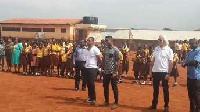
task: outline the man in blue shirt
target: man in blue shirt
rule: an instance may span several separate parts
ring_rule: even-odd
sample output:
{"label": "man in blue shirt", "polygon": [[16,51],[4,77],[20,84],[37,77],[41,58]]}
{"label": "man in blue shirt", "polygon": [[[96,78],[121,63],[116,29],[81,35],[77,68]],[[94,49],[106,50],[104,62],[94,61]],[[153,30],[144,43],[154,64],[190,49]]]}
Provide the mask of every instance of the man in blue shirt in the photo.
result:
{"label": "man in blue shirt", "polygon": [[87,50],[86,45],[85,47],[86,41],[84,40],[80,40],[79,44],[80,46],[76,48],[73,59],[73,62],[75,66],[75,73],[76,71],[75,80],[75,91],[78,91],[79,89],[80,79],[81,81],[81,75],[82,77],[82,91],[86,91],[86,81],[85,77],[83,73],[84,73],[83,71],[85,67],[84,66],[86,62]]}
{"label": "man in blue shirt", "polygon": [[194,39],[190,40],[190,45],[192,50],[188,55],[183,65],[183,67],[187,66],[187,84],[188,94],[190,102],[190,112],[200,112],[200,64],[199,66],[200,62],[200,47],[198,47],[198,40]]}

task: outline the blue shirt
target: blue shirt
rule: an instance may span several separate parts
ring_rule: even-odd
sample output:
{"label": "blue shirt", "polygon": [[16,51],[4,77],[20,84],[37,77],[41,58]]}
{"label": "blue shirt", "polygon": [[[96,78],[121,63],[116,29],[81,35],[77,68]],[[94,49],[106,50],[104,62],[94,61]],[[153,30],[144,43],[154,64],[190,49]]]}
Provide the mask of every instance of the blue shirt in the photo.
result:
{"label": "blue shirt", "polygon": [[[192,66],[187,66],[187,76],[189,79],[193,79],[200,80],[200,65],[196,66],[198,67]],[[189,53],[185,61],[185,63],[187,63],[193,60],[198,61],[200,64],[200,47],[199,47],[194,50],[190,52]]]}

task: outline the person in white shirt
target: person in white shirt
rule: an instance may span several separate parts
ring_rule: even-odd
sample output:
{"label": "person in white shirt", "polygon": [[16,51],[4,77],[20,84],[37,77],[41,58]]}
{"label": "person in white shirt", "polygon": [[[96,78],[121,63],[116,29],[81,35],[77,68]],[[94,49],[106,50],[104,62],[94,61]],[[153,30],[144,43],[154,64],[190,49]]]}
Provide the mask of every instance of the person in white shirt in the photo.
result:
{"label": "person in white shirt", "polygon": [[153,99],[152,104],[149,108],[149,110],[153,110],[157,108],[158,101],[159,89],[160,81],[162,81],[162,85],[164,94],[164,101],[165,103],[164,108],[164,112],[168,112],[169,110],[169,91],[169,87],[168,83],[169,77],[170,76],[169,73],[171,73],[172,69],[173,61],[173,52],[171,48],[167,45],[169,44],[167,39],[166,36],[160,35],[158,39],[158,44],[160,45],[155,48],[154,57],[154,64],[152,69],[153,85],[153,91],[154,89],[153,95]]}
{"label": "person in white shirt", "polygon": [[88,45],[87,51],[85,67],[84,72],[87,84],[88,90],[88,97],[87,102],[91,102],[91,105],[95,105],[96,103],[96,99],[95,84],[95,80],[97,75],[97,71],[98,65],[96,64],[101,64],[101,53],[99,49],[94,45],[94,39],[93,37],[89,37],[87,40],[87,47]]}

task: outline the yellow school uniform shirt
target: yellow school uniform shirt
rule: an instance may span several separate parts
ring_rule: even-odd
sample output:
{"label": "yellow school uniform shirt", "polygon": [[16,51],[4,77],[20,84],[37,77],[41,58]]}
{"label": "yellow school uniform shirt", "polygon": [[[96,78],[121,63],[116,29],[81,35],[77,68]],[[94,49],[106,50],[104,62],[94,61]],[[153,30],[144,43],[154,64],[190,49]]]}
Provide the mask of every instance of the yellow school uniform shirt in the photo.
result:
{"label": "yellow school uniform shirt", "polygon": [[182,48],[182,50],[188,50],[188,46],[189,47],[187,43],[183,43]]}
{"label": "yellow school uniform shirt", "polygon": [[173,62],[177,62],[179,59],[177,53],[174,53]]}
{"label": "yellow school uniform shirt", "polygon": [[71,43],[69,43],[67,47],[68,47],[68,50],[72,52],[73,48],[73,44]]}
{"label": "yellow school uniform shirt", "polygon": [[42,58],[43,56],[43,49],[39,49],[38,47],[37,52],[37,57]]}
{"label": "yellow school uniform shirt", "polygon": [[49,54],[49,48],[48,47],[44,47],[43,50],[43,56],[48,56]]}
{"label": "yellow school uniform shirt", "polygon": [[126,52],[129,52],[130,49],[126,46],[124,49]]}
{"label": "yellow school uniform shirt", "polygon": [[51,54],[56,54],[55,50],[56,51],[57,50],[57,46],[55,45],[51,45],[51,50],[52,50]]}
{"label": "yellow school uniform shirt", "polygon": [[145,57],[148,57],[149,55],[149,49],[145,49],[144,51],[145,53]]}
{"label": "yellow school uniform shirt", "polygon": [[65,47],[61,47],[60,54],[66,53],[65,52]]}
{"label": "yellow school uniform shirt", "polygon": [[29,53],[31,50],[32,48],[33,47],[29,46],[25,48],[25,53]]}
{"label": "yellow school uniform shirt", "polygon": [[120,56],[120,61],[123,61],[123,55],[121,51],[119,52]]}
{"label": "yellow school uniform shirt", "polygon": [[62,48],[62,46],[58,45],[57,46],[57,51],[60,51]]}
{"label": "yellow school uniform shirt", "polygon": [[72,59],[72,53],[70,52],[68,52],[66,57],[68,58],[66,59]]}
{"label": "yellow school uniform shirt", "polygon": [[67,53],[65,53],[61,55],[61,60],[62,62],[66,62],[67,60]]}

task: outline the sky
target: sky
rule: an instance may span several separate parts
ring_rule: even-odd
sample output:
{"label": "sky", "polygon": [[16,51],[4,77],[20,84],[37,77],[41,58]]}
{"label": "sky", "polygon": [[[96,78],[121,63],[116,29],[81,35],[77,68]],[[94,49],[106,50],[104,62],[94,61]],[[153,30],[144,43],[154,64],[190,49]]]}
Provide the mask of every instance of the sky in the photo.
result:
{"label": "sky", "polygon": [[125,28],[148,29],[155,29],[160,30],[164,28],[170,28],[176,30],[195,30],[200,28],[200,0],[0,0],[0,20],[3,20],[17,18],[60,18],[79,19],[85,16],[95,16],[99,18],[99,24],[103,24],[110,28]]}

